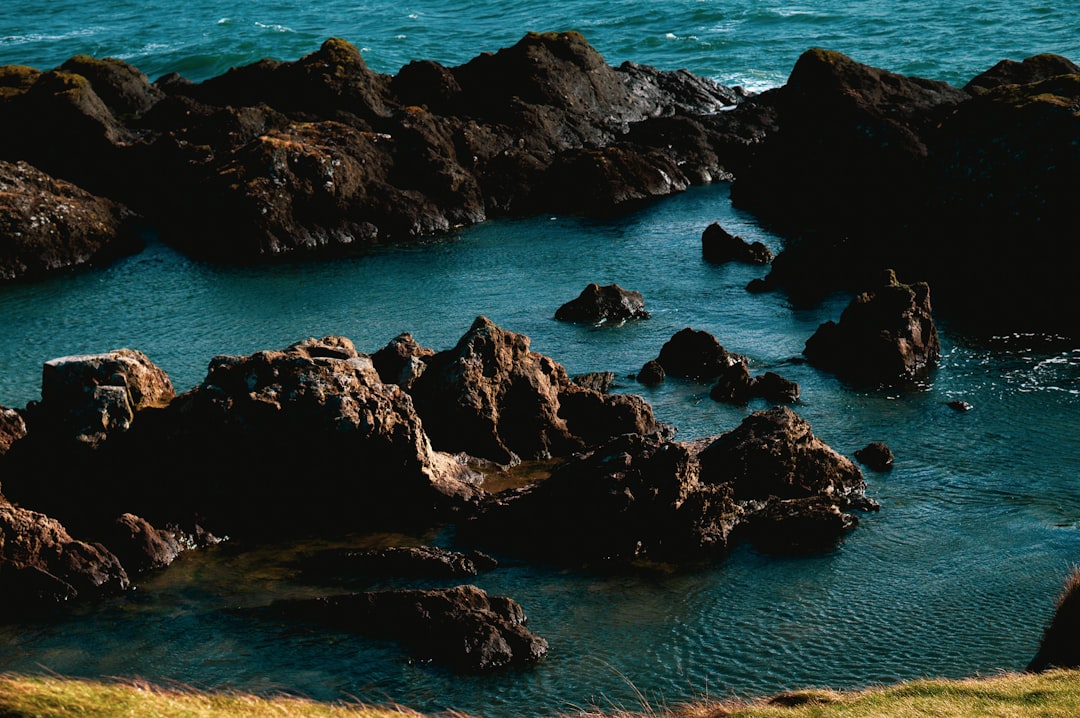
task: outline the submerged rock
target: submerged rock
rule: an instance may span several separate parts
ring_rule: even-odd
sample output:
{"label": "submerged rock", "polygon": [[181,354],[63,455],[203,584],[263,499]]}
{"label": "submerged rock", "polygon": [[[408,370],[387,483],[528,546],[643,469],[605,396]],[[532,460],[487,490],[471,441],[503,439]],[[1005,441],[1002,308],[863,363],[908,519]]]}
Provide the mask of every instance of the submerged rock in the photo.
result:
{"label": "submerged rock", "polygon": [[509,598],[488,595],[473,585],[440,590],[370,592],[313,599],[274,602],[270,608],[272,612],[296,619],[314,622],[334,629],[393,639],[409,644],[417,658],[435,660],[459,671],[471,673],[485,672],[511,666],[525,666],[542,659],[548,651],[547,642],[527,629],[525,613],[519,604]]}
{"label": "submerged rock", "polygon": [[838,324],[831,321],[822,324],[811,338],[807,340],[804,353],[811,364],[836,374],[843,379],[857,385],[893,385],[921,378],[935,366],[940,354],[940,344],[931,309],[929,287],[926,283],[901,284],[890,270],[884,285],[858,295],[844,311]]}
{"label": "submerged rock", "polygon": [[628,320],[649,318],[650,314],[645,308],[644,300],[640,292],[626,290],[615,284],[602,286],[591,282],[577,298],[559,307],[555,314],[555,319],[562,321],[578,322],[599,324],[605,322],[622,323]]}
{"label": "submerged rock", "polygon": [[888,471],[893,467],[894,461],[894,455],[890,448],[883,442],[872,442],[864,448],[856,451],[854,455],[856,459],[861,463],[876,471]]}

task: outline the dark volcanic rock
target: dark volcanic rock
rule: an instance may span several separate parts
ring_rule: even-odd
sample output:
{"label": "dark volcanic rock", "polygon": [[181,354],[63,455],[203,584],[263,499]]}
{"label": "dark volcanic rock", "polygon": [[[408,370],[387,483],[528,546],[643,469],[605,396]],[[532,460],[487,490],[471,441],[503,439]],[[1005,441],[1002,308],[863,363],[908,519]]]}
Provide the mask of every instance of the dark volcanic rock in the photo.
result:
{"label": "dark volcanic rock", "polygon": [[727,352],[717,339],[707,332],[685,328],[678,332],[662,347],[657,360],[668,375],[704,380],[718,377],[730,367],[738,362],[739,358]]}
{"label": "dark volcanic rock", "polygon": [[772,260],[772,252],[761,242],[748,243],[740,237],[732,235],[722,228],[718,223],[714,222],[705,229],[702,235],[702,252],[705,260],[714,263],[723,263],[734,261],[760,265],[767,264]]}
{"label": "dark volcanic rock", "polygon": [[431,546],[416,547],[397,547],[365,550],[345,549],[323,551],[304,561],[303,566],[306,575],[316,574],[335,577],[354,576],[421,577],[426,578],[454,578],[471,577],[497,568],[497,560],[477,551],[462,553]]}
{"label": "dark volcanic rock", "polygon": [[104,263],[142,248],[142,241],[135,235],[131,222],[134,215],[120,204],[91,194],[68,182],[56,179],[23,162],[0,161],[0,282],[32,279],[85,266]]}
{"label": "dark volcanic rock", "polygon": [[113,58],[98,59],[85,55],[76,55],[61,65],[59,70],[84,77],[89,81],[94,92],[116,116],[141,115],[149,110],[164,97],[164,93],[158,88],[150,84],[146,75],[126,62]]}
{"label": "dark volcanic rock", "polygon": [[809,361],[816,366],[835,373],[845,380],[858,385],[893,385],[921,378],[935,365],[940,355],[940,343],[931,312],[928,284],[923,283],[908,285],[899,283],[893,273],[888,272],[885,285],[857,296],[842,313],[839,323],[825,322],[806,343],[804,353]]}
{"label": "dark volcanic rock", "polygon": [[557,320],[574,322],[595,323],[609,322],[620,323],[633,319],[647,319],[651,315],[645,310],[644,300],[640,292],[626,290],[615,284],[603,286],[593,283],[587,286],[577,298],[559,307],[555,314]]}
{"label": "dark volcanic rock", "polygon": [[526,618],[521,606],[511,599],[503,597],[490,597],[483,591],[471,585],[442,590],[373,592],[305,600],[275,602],[270,608],[273,612],[340,630],[399,640],[411,646],[417,658],[440,661],[459,671],[472,673],[488,671],[509,666],[525,666],[541,659],[547,654],[547,642],[529,631],[524,625]]}
{"label": "dark volcanic rock", "polygon": [[664,368],[658,360],[654,359],[647,362],[637,374],[637,380],[641,383],[650,386],[654,386],[663,383],[666,377],[666,373]]}
{"label": "dark volcanic rock", "polygon": [[710,392],[710,397],[717,401],[735,404],[745,404],[753,398],[762,398],[772,403],[793,403],[799,400],[800,390],[798,384],[773,372],[768,372],[752,378],[745,361],[739,361],[724,370]]}
{"label": "dark volcanic rock", "polygon": [[529,350],[529,338],[502,329],[480,316],[453,349],[437,353],[428,360],[428,368],[410,390],[433,445],[445,451],[465,453],[504,464],[514,463],[520,458],[544,458],[567,455],[597,440],[631,431],[649,434],[658,430],[649,406],[641,398],[627,395],[607,396],[572,384],[561,364]]}
{"label": "dark volcanic rock", "polygon": [[15,507],[0,498],[0,602],[7,616],[42,610],[50,605],[89,595],[122,591],[129,586],[129,578],[116,557],[99,544],[91,544],[73,539],[59,522],[43,514]]}
{"label": "dark volcanic rock", "polygon": [[885,444],[881,442],[872,442],[864,448],[856,451],[854,455],[857,460],[861,463],[876,471],[886,471],[892,468],[894,461],[894,457],[890,448]]}
{"label": "dark volcanic rock", "polygon": [[857,467],[813,436],[808,423],[785,408],[752,414],[735,430],[720,437],[687,444],[636,435],[623,435],[556,468],[549,479],[496,501],[462,531],[471,537],[530,555],[572,563],[655,561],[681,562],[707,560],[724,554],[745,526],[751,539],[767,542],[772,549],[823,546],[830,531],[832,542],[854,525],[854,518],[841,513],[842,508],[874,509],[877,505],[864,497],[865,484]]}

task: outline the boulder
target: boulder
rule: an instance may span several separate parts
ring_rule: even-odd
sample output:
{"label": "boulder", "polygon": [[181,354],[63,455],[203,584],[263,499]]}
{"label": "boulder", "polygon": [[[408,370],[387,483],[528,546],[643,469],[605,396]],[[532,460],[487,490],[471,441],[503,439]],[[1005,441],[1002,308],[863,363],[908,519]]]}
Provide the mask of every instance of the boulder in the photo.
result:
{"label": "boulder", "polygon": [[814,436],[808,423],[784,407],[754,414],[728,434],[687,444],[633,434],[620,436],[555,468],[549,479],[494,499],[476,519],[460,528],[465,536],[538,558],[574,564],[629,563],[656,561],[680,563],[710,560],[723,555],[742,535],[773,550],[824,547],[855,525],[855,518],[842,512],[849,509],[876,509],[876,504],[864,496],[865,484],[857,467]]}
{"label": "boulder", "polygon": [[980,94],[1007,85],[1028,85],[1062,75],[1080,75],[1080,67],[1061,55],[1041,54],[1029,57],[1020,62],[1007,59],[1001,61],[985,72],[981,73],[966,84],[963,89],[973,94]]}
{"label": "boulder", "polygon": [[0,456],[6,453],[15,442],[26,436],[27,430],[24,419],[18,411],[0,406]]}
{"label": "boulder", "polygon": [[890,448],[884,442],[872,442],[864,448],[856,451],[854,455],[859,462],[875,471],[881,472],[890,470],[893,466],[894,462],[894,456]]}
{"label": "boulder", "polygon": [[144,519],[126,512],[120,516],[102,532],[98,536],[103,544],[116,556],[130,576],[150,570],[168,566],[179,556],[184,546],[172,532],[156,529]]}
{"label": "boulder", "polygon": [[128,576],[116,557],[100,544],[89,544],[72,538],[60,522],[41,513],[16,507],[0,499],[0,604],[4,607],[6,617],[41,611],[47,607],[73,599],[125,590],[129,585]]}
{"label": "boulder", "polygon": [[662,364],[658,360],[654,359],[647,362],[637,374],[637,380],[641,383],[648,386],[655,386],[663,383],[666,377],[666,372]]}
{"label": "boulder", "polygon": [[83,267],[103,264],[142,248],[142,243],[133,230],[133,214],[120,204],[91,194],[70,183],[53,177],[24,162],[0,161],[0,282],[34,279]]}
{"label": "boulder", "polygon": [[41,400],[26,407],[31,429],[49,433],[52,439],[73,440],[94,446],[117,433],[128,431],[138,412],[148,408],[166,406],[175,396],[171,379],[142,352],[124,348],[102,354],[70,356],[49,360],[43,366]]}
{"label": "boulder", "polygon": [[614,385],[616,380],[615,374],[611,372],[592,372],[584,374],[576,375],[570,379],[575,385],[598,392],[602,394],[608,394]]}
{"label": "boulder", "polygon": [[1074,567],[1067,578],[1064,588],[1058,598],[1053,616],[1042,637],[1038,651],[1026,669],[1029,672],[1042,672],[1052,668],[1071,669],[1080,667],[1080,571]]}
{"label": "boulder", "polygon": [[935,365],[940,355],[940,342],[931,311],[929,286],[925,283],[903,284],[898,282],[893,272],[888,271],[883,285],[858,295],[842,313],[839,323],[830,321],[822,324],[806,343],[804,354],[811,364],[830,372],[853,384],[870,386],[899,384],[923,378]]}
{"label": "boulder", "polygon": [[649,433],[659,430],[649,407],[639,396],[606,396],[573,384],[562,366],[545,356],[530,351],[528,337],[501,329],[485,317],[479,317],[454,348],[436,354],[428,360],[428,368],[409,390],[433,445],[446,452],[462,452],[506,465],[527,459],[569,455],[593,441],[631,431]]}
{"label": "boulder", "polygon": [[753,398],[762,398],[771,403],[793,403],[799,400],[800,390],[797,383],[770,371],[755,377],[751,377],[745,360],[740,360],[723,370],[716,383],[710,391],[710,397],[717,401],[734,404],[745,404]]}
{"label": "boulder", "polygon": [[657,360],[667,375],[703,380],[711,379],[720,376],[730,367],[739,362],[740,358],[727,352],[715,337],[707,332],[685,328],[678,332],[662,347]]}
{"label": "boulder", "polygon": [[424,660],[435,660],[461,672],[472,673],[485,672],[510,666],[526,666],[543,658],[547,652],[547,642],[525,628],[526,617],[520,605],[510,598],[491,596],[471,585],[441,590],[373,592],[276,602],[269,607],[272,613],[319,624],[333,629],[398,640],[410,646],[415,657]]}
{"label": "boulder", "polygon": [[307,576],[343,577],[360,576],[426,578],[436,579],[472,577],[494,569],[498,564],[496,560],[478,551],[463,553],[432,546],[396,547],[364,550],[350,549],[338,549],[322,551],[303,561],[303,570]]}
{"label": "boulder", "polygon": [[409,333],[402,333],[389,342],[386,346],[374,353],[371,358],[375,368],[384,383],[395,384],[408,391],[427,367],[426,360],[436,353],[432,350],[421,347]]}
{"label": "boulder", "polygon": [[126,62],[113,58],[98,59],[85,55],[76,55],[62,64],[58,70],[82,76],[88,80],[94,92],[116,116],[136,116],[145,113],[164,97],[164,93],[157,87],[151,84],[145,74]]}
{"label": "boulder", "polygon": [[770,263],[772,259],[772,252],[761,242],[748,243],[741,237],[732,235],[722,228],[719,223],[714,222],[705,229],[702,235],[702,253],[705,260],[712,263],[723,263],[735,261],[751,264],[762,265]]}
{"label": "boulder", "polygon": [[644,301],[640,292],[626,290],[615,284],[602,286],[591,282],[577,298],[562,305],[555,313],[555,320],[598,324],[608,322],[620,324],[628,320],[649,318],[650,314],[645,309]]}

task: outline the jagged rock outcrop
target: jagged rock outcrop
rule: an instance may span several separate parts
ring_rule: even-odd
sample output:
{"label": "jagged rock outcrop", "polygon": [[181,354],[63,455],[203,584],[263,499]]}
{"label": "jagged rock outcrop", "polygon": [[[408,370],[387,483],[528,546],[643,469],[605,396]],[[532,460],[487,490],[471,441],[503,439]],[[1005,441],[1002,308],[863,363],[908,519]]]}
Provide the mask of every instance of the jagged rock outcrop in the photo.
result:
{"label": "jagged rock outcrop", "polygon": [[563,367],[548,357],[530,351],[528,337],[501,329],[485,317],[479,317],[454,348],[437,353],[427,361],[427,368],[410,390],[433,445],[444,451],[461,452],[507,465],[522,459],[564,456],[611,436],[629,432],[654,433],[659,430],[648,404],[634,395],[606,395],[572,384]]}
{"label": "jagged rock outcrop", "polygon": [[859,385],[894,385],[919,379],[935,366],[940,354],[940,342],[932,315],[929,286],[925,283],[901,284],[890,270],[886,275],[884,284],[855,298],[842,313],[839,323],[827,321],[807,340],[804,353],[810,363],[836,374],[848,382]]}
{"label": "jagged rock outcrop", "polygon": [[808,423],[787,409],[779,408],[750,415],[741,426],[725,435],[688,444],[637,435],[620,436],[555,468],[550,478],[534,486],[498,498],[474,521],[461,528],[465,536],[532,556],[576,564],[647,561],[688,562],[713,559],[724,554],[741,535],[775,549],[801,550],[833,543],[857,521],[842,511],[852,508],[871,509],[877,506],[864,495],[865,484],[857,467],[814,436]]}
{"label": "jagged rock outcrop", "polygon": [[376,549],[335,549],[323,551],[302,560],[302,569],[307,577],[317,576],[342,578],[362,576],[369,577],[414,577],[438,579],[472,577],[497,568],[498,562],[480,551],[458,552],[432,546],[412,547],[395,547]]}
{"label": "jagged rock outcrop", "polygon": [[555,315],[555,319],[563,321],[600,324],[604,322],[621,323],[629,320],[650,318],[650,314],[645,308],[644,299],[640,292],[624,289],[616,284],[601,286],[595,283],[590,283],[577,298],[560,306]]}
{"label": "jagged rock outcrop", "polygon": [[474,586],[460,586],[443,590],[370,592],[313,599],[274,602],[268,609],[271,614],[317,623],[333,629],[395,639],[411,646],[415,657],[439,661],[461,672],[475,673],[535,663],[547,654],[547,641],[525,628],[526,617],[521,605],[509,598],[489,595]]}
{"label": "jagged rock outcrop", "polygon": [[[382,383],[369,358],[358,354],[348,338],[307,339],[280,351],[263,351],[247,356],[215,357],[203,382],[161,408],[141,410],[125,431],[92,445],[80,442],[65,452],[32,422],[30,435],[4,457],[14,469],[6,474],[4,489],[10,497],[65,520],[96,528],[102,519],[130,511],[157,524],[198,522],[212,533],[258,535],[369,526],[372,522],[417,520],[468,506],[481,492],[473,485],[480,478],[456,459],[433,450],[408,395],[397,386]],[[144,466],[155,466],[153,481],[143,475]],[[83,475],[95,475],[95,482],[84,482]],[[51,406],[47,392],[42,407]]]}
{"label": "jagged rock outcrop", "polygon": [[173,532],[154,528],[147,520],[126,512],[120,516],[111,524],[107,526],[97,536],[101,541],[117,558],[128,573],[132,575],[168,566],[176,559],[185,547]]}
{"label": "jagged rock outcrop", "polygon": [[402,333],[390,341],[386,346],[372,354],[371,358],[375,368],[384,383],[400,385],[404,390],[409,390],[426,368],[426,360],[435,354],[433,350],[421,347],[409,333]]}
{"label": "jagged rock outcrop", "polygon": [[14,506],[0,497],[0,605],[8,619],[44,610],[53,605],[78,598],[122,591],[130,585],[128,575],[115,556],[100,544],[92,544],[74,539],[60,522],[41,513]]}
{"label": "jagged rock outcrop", "polygon": [[732,199],[790,236],[767,281],[753,288],[781,287],[799,301],[813,302],[838,289],[864,291],[872,277],[889,266],[904,275],[924,276],[935,288],[936,301],[959,328],[984,334],[1024,331],[1080,335],[1080,309],[1068,299],[1069,270],[1060,263],[1046,264],[1045,255],[1067,255],[1073,214],[1073,189],[1080,180],[1080,150],[1074,141],[1080,126],[1080,75],[1075,64],[1060,56],[1040,55],[1021,62],[1004,61],[960,89],[918,77],[906,77],[863,65],[835,52],[816,49],[803,53],[785,86],[744,104],[734,115],[765,104],[776,114],[732,187]]}
{"label": "jagged rock outcrop", "polygon": [[23,162],[0,161],[0,282],[35,279],[85,266],[105,263],[142,248],[142,241],[136,236],[132,224],[134,214],[118,203],[90,194],[69,182],[57,179]]}
{"label": "jagged rock outcrop", "polygon": [[719,264],[735,261],[751,264],[762,265],[770,263],[773,256],[771,251],[761,242],[748,243],[742,237],[731,235],[715,221],[702,232],[702,255],[706,261]]}

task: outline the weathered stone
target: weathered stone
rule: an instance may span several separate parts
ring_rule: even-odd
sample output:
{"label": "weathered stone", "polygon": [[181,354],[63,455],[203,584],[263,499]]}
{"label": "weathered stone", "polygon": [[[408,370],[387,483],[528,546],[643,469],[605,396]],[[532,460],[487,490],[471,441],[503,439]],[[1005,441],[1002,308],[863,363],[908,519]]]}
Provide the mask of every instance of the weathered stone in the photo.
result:
{"label": "weathered stone", "polygon": [[408,391],[426,368],[426,359],[434,355],[435,351],[421,347],[409,333],[402,333],[389,342],[387,346],[375,352],[372,356],[372,361],[383,382],[396,384]]}
{"label": "weathered stone", "polygon": [[611,372],[592,372],[584,374],[576,375],[570,379],[575,385],[598,392],[602,394],[608,394],[615,383],[616,379],[615,374]]}
{"label": "weathered stone", "polygon": [[86,55],[76,55],[61,65],[60,70],[82,76],[89,80],[94,91],[116,116],[139,115],[146,112],[164,97],[164,93],[158,88],[150,84],[146,75],[126,62],[113,58],[96,59]]}
{"label": "weathered stone", "polygon": [[856,459],[861,463],[876,471],[885,471],[890,470],[893,466],[894,460],[894,456],[890,448],[884,442],[872,442],[864,448],[856,451],[854,455]]}
{"label": "weathered stone", "polygon": [[393,639],[409,644],[417,658],[436,660],[460,671],[472,673],[489,671],[509,666],[525,666],[541,659],[547,654],[547,642],[529,631],[524,625],[526,618],[521,606],[510,598],[490,596],[472,585],[440,590],[370,592],[313,599],[275,602],[270,608],[272,612],[324,625],[334,629]]}
{"label": "weathered stone", "polygon": [[753,379],[753,392],[755,396],[760,397],[771,403],[794,403],[799,401],[800,393],[800,388],[797,383],[771,371],[767,371]]}
{"label": "weathered stone", "polygon": [[54,604],[91,595],[125,590],[129,584],[128,576],[116,557],[99,544],[89,544],[73,539],[60,522],[43,514],[13,506],[0,498],[0,602],[6,610],[17,614],[39,611]]}
{"label": "weathered stone", "polygon": [[32,430],[47,432],[55,437],[96,445],[116,433],[128,431],[138,412],[146,408],[166,406],[176,395],[169,377],[140,352],[124,348],[103,354],[62,357],[46,362],[42,371],[42,401],[30,405],[27,410]]}
{"label": "weathered stone", "polygon": [[753,398],[762,398],[772,403],[793,403],[799,400],[799,385],[771,371],[751,378],[745,361],[739,361],[724,370],[710,392],[710,397],[717,401],[735,404],[745,404]]}
{"label": "weathered stone", "polygon": [[1042,54],[1029,57],[1020,62],[1006,59],[1001,61],[988,70],[975,77],[964,86],[964,90],[975,94],[992,90],[1005,85],[1028,85],[1062,75],[1080,75],[1080,67],[1061,55]]}
{"label": "weathered stone", "polygon": [[724,263],[732,261],[761,265],[769,263],[772,259],[772,252],[761,242],[748,243],[741,237],[732,235],[722,228],[718,223],[714,222],[705,229],[702,235],[702,252],[704,260],[714,263]]}
{"label": "weathered stone", "polygon": [[839,323],[825,322],[806,343],[804,353],[809,362],[857,385],[894,385],[922,378],[935,366],[940,354],[940,343],[931,311],[929,286],[923,282],[909,285],[899,283],[890,270],[883,285],[859,295],[844,310]]}
{"label": "weathered stone", "polygon": [[814,436],[807,422],[784,407],[753,414],[729,434],[688,444],[631,434],[618,437],[557,467],[547,480],[491,501],[477,519],[461,528],[466,536],[541,558],[576,564],[653,561],[688,562],[714,559],[724,554],[745,528],[747,537],[775,549],[795,550],[826,547],[854,525],[854,518],[841,512],[850,508],[875,509],[876,504],[864,496],[865,484],[857,467]]}
{"label": "weathered stone", "polygon": [[93,195],[68,182],[56,179],[23,162],[0,161],[0,282],[31,279],[107,262],[140,249],[143,243],[136,237],[131,224],[134,214],[117,203]]}
{"label": "weathered stone", "polygon": [[650,313],[644,309],[644,300],[640,292],[626,290],[615,284],[602,286],[591,282],[577,298],[559,307],[555,314],[556,320],[599,324],[605,322],[622,323],[628,320],[650,318]]}
{"label": "weathered stone", "polygon": [[433,444],[446,452],[461,452],[507,465],[519,460],[569,455],[592,441],[630,431],[657,431],[651,410],[641,398],[607,397],[572,384],[563,367],[547,357],[530,351],[528,337],[503,330],[484,317],[479,317],[453,349],[437,353],[428,360],[428,368],[410,391]]}

